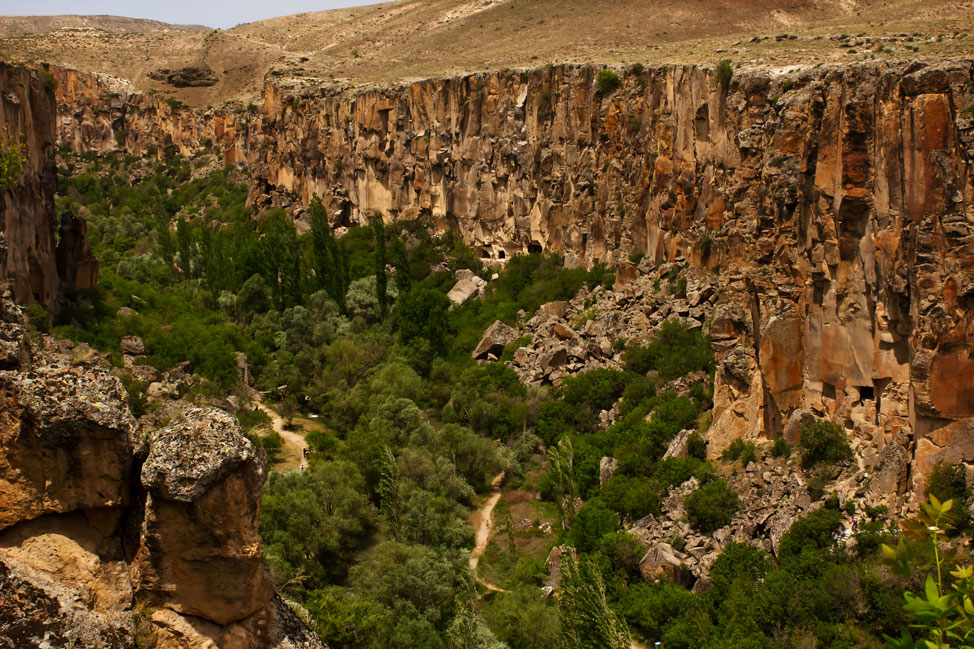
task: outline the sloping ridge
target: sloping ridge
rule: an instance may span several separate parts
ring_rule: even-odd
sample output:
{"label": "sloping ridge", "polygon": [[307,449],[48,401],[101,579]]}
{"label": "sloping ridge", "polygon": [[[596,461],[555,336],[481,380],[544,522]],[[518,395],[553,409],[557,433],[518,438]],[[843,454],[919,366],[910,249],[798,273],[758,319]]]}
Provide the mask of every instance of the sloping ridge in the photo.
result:
{"label": "sloping ridge", "polygon": [[44,34],[64,29],[95,29],[113,33],[185,32],[211,31],[210,27],[199,25],[176,25],[154,20],[107,15],[60,15],[38,16],[14,16],[0,16],[0,37],[14,37],[26,35]]}

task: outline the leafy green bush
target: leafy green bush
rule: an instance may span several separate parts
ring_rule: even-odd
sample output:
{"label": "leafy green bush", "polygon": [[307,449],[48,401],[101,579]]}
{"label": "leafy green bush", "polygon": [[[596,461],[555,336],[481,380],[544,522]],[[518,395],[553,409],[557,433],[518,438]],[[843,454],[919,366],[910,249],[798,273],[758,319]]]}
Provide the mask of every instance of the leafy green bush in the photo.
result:
{"label": "leafy green bush", "polygon": [[799,446],[801,453],[802,468],[809,469],[820,464],[832,465],[851,460],[853,455],[848,439],[843,428],[837,424],[830,423],[825,421],[807,421],[801,424]]}
{"label": "leafy green bush", "polygon": [[722,453],[722,459],[730,461],[740,460],[742,465],[746,466],[757,459],[757,452],[755,442],[745,442],[742,438],[737,438],[731,442],[727,449]]}
{"label": "leafy green bush", "polygon": [[716,78],[719,85],[725,90],[729,87],[733,74],[733,68],[729,59],[723,59],[718,64],[716,70]]}
{"label": "leafy green bush", "polygon": [[588,552],[594,549],[603,536],[616,530],[619,526],[616,515],[600,498],[596,497],[587,501],[578,512],[569,533],[570,542],[574,544],[577,549],[583,552]]}
{"label": "leafy green bush", "polygon": [[59,85],[58,81],[54,75],[49,71],[45,69],[41,69],[39,73],[43,81],[46,88],[52,93],[56,91]]}
{"label": "leafy green bush", "polygon": [[615,72],[605,67],[604,69],[600,70],[596,77],[596,82],[599,88],[602,93],[610,93],[619,88],[621,84],[621,80]]}
{"label": "leafy green bush", "polygon": [[717,479],[712,483],[702,486],[685,498],[685,506],[687,517],[691,525],[698,531],[704,534],[711,534],[718,529],[730,523],[740,504],[738,495],[726,483],[723,479]]}
{"label": "leafy green bush", "polygon": [[7,132],[7,128],[5,125],[0,132],[0,192],[4,191],[12,185],[13,180],[19,176],[24,165],[30,160],[26,142],[22,142],[16,137]]}
{"label": "leafy green bush", "polygon": [[821,508],[794,522],[781,540],[778,554],[779,558],[788,559],[798,558],[805,551],[817,551],[831,548],[835,542],[832,535],[841,527],[842,513],[835,509]]}
{"label": "leafy green bush", "polygon": [[927,482],[925,497],[935,496],[940,502],[952,501],[953,505],[951,510],[952,522],[955,529],[963,529],[969,522],[969,515],[966,510],[965,504],[970,494],[965,471],[962,465],[940,461],[936,463],[926,478]]}
{"label": "leafy green bush", "polygon": [[706,460],[707,448],[707,442],[701,434],[695,431],[687,438],[687,456],[701,460]]}
{"label": "leafy green bush", "polygon": [[[974,573],[967,557],[959,552],[957,547],[944,547],[947,535],[953,528],[953,501],[942,502],[934,496],[930,496],[917,516],[902,522],[903,534],[895,549],[887,545],[882,545],[883,555],[902,579],[912,579],[918,573],[921,580],[925,576],[923,592],[918,595],[908,590],[904,593],[906,603],[904,607],[912,622],[913,633],[904,627],[898,639],[885,636],[887,645],[893,649],[913,649],[918,646],[931,648],[955,646],[968,647],[974,632],[974,608],[971,597],[974,592]],[[914,634],[920,634],[922,643],[915,643]]]}
{"label": "leafy green bush", "polygon": [[642,117],[636,115],[632,115],[629,119],[629,130],[632,135],[635,135],[639,133],[642,127]]}
{"label": "leafy green bush", "polygon": [[774,568],[774,564],[765,551],[750,544],[735,542],[727,545],[711,567],[710,576],[716,594],[722,597],[730,595],[732,587],[752,592],[756,589],[757,584]]}
{"label": "leafy green bush", "polygon": [[783,458],[787,459],[790,455],[791,451],[791,446],[784,437],[777,437],[772,444],[771,449],[771,455],[776,458]]}
{"label": "leafy green bush", "polygon": [[817,501],[823,497],[825,492],[825,479],[820,475],[815,475],[808,480],[806,484],[806,490],[812,500]]}
{"label": "leafy green bush", "polygon": [[702,331],[690,329],[677,319],[666,320],[650,344],[644,347],[637,344],[630,344],[623,357],[626,369],[643,375],[652,370],[658,371],[662,380],[671,380],[685,375],[690,372],[701,370],[711,372],[715,367],[709,339]]}
{"label": "leafy green bush", "polygon": [[609,409],[622,394],[625,384],[625,374],[617,370],[603,368],[586,372],[573,377],[566,377],[562,387],[562,392],[565,402],[577,406],[587,406],[597,411]]}
{"label": "leafy green bush", "polygon": [[664,493],[664,489],[659,481],[644,477],[631,477],[618,473],[601,488],[602,500],[613,510],[627,517],[631,520],[637,520],[649,514],[659,515],[660,511],[660,500]]}

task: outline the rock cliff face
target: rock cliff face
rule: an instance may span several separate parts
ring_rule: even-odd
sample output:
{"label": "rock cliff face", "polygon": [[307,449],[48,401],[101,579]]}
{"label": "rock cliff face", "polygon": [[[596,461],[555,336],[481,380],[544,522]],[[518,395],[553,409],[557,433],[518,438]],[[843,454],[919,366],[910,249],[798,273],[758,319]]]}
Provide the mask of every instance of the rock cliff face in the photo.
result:
{"label": "rock cliff face", "polygon": [[873,482],[892,494],[920,488],[924,474],[937,459],[974,463],[974,172],[974,63],[967,61],[854,64],[793,72],[785,77],[743,72],[722,84],[708,71],[692,66],[666,66],[622,74],[619,88],[600,90],[595,69],[563,67],[478,74],[380,89],[338,90],[267,82],[262,107],[225,107],[196,113],[153,97],[128,94],[111,82],[61,70],[59,138],[77,150],[124,149],[133,153],[171,146],[186,154],[212,143],[230,164],[247,164],[255,179],[251,197],[258,206],[283,205],[300,219],[312,193],[321,194],[335,223],[361,223],[375,209],[390,219],[427,217],[443,227],[455,227],[485,259],[500,260],[531,250],[562,251],[568,264],[621,263],[632,253],[644,253],[654,263],[685,261],[717,271],[722,281],[713,306],[712,330],[718,362],[712,453],[738,437],[796,437],[801,419],[814,415],[843,423],[862,444],[865,466],[880,469]]}
{"label": "rock cliff face", "polygon": [[30,354],[20,311],[6,296],[0,300],[5,364],[0,373],[0,566],[0,647],[16,648],[62,646],[122,648],[153,638],[158,648],[319,648],[323,646],[276,596],[261,562],[257,522],[265,468],[232,416],[213,408],[189,408],[160,430],[143,431],[128,410],[123,386],[105,366],[80,360],[86,355],[46,336]]}
{"label": "rock cliff face", "polygon": [[60,241],[56,243],[55,236],[58,226],[54,210],[54,194],[56,189],[55,144],[56,113],[53,92],[41,74],[28,68],[10,66],[0,61],[0,137],[4,138],[2,146],[5,150],[17,143],[25,145],[22,170],[0,194],[0,246],[6,255],[0,257],[0,281],[10,281],[15,299],[20,303],[37,302],[53,311],[61,288],[88,288],[96,284],[97,265],[87,243],[84,220],[74,218],[61,224]]}

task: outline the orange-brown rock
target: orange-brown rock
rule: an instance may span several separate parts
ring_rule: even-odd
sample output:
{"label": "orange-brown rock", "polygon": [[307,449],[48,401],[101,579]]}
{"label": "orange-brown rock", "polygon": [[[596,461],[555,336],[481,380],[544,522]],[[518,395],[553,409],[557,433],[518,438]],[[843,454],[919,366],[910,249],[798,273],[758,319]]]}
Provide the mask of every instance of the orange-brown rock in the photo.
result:
{"label": "orange-brown rock", "polygon": [[250,442],[243,436],[234,417],[214,408],[192,408],[177,422],[151,434],[146,444],[148,453],[141,472],[142,485],[147,491],[140,545],[131,571],[136,591],[180,613],[226,624],[244,619],[266,605],[274,590],[260,561],[260,542],[257,526],[261,489],[266,473]]}
{"label": "orange-brown rock", "polygon": [[[0,302],[0,358],[6,367],[0,376],[0,649],[76,646],[126,649],[151,635],[160,649],[216,647],[223,649],[322,649],[321,641],[307,630],[275,593],[260,561],[261,543],[256,529],[265,467],[231,415],[213,408],[188,408],[171,425],[147,433],[140,431],[127,406],[126,392],[108,369],[96,361],[70,362],[86,355],[72,345],[41,336],[32,356],[28,356],[21,311],[5,296]],[[131,478],[138,463],[142,465],[136,481]]]}
{"label": "orange-brown rock", "polygon": [[50,513],[63,513],[101,507],[123,507],[130,501],[129,476],[132,460],[130,436],[135,421],[126,408],[127,396],[119,381],[107,369],[75,366],[59,362],[22,371],[0,371],[0,502],[0,529]]}
{"label": "orange-brown rock", "polygon": [[36,70],[12,66],[0,61],[0,137],[9,138],[25,146],[22,171],[13,179],[6,191],[0,191],[0,228],[6,243],[5,259],[0,259],[0,281],[8,281],[18,302],[38,302],[53,310],[58,294],[59,283],[56,261],[54,194],[56,186],[56,171],[54,159],[56,114],[53,93]]}
{"label": "orange-brown rock", "polygon": [[[866,62],[795,71],[784,76],[737,70],[727,89],[701,67],[674,65],[623,72],[620,90],[602,94],[595,83],[596,67],[559,66],[525,71],[503,70],[394,86],[350,89],[269,79],[261,109],[228,105],[196,113],[149,96],[128,93],[117,82],[56,70],[65,105],[58,119],[59,138],[77,150],[123,149],[136,154],[167,147],[189,155],[211,140],[228,163],[247,165],[255,178],[250,197],[257,206],[281,205],[300,217],[313,193],[320,194],[336,223],[364,223],[375,209],[392,219],[427,218],[440,227],[454,227],[483,259],[499,261],[521,251],[560,251],[569,265],[623,262],[637,252],[658,263],[684,260],[718,269],[726,284],[715,307],[734,310],[733,336],[719,343],[711,453],[718,453],[735,437],[797,436],[800,421],[812,415],[840,422],[859,442],[864,468],[878,468],[902,432],[909,461],[885,482],[920,493],[931,455],[920,452],[938,431],[973,417],[970,350],[974,348],[974,121],[971,59],[933,62]],[[556,352],[541,359],[549,368],[566,366],[567,352]],[[631,117],[641,119],[639,130],[627,128]],[[717,322],[721,336],[731,323]]]}

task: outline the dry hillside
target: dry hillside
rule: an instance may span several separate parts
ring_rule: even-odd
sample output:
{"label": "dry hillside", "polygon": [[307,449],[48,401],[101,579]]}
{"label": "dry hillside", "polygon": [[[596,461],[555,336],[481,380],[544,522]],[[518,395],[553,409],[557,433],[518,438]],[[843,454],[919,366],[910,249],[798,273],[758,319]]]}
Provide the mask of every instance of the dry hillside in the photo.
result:
{"label": "dry hillside", "polygon": [[[403,0],[355,8],[293,15],[240,25],[228,30],[199,31],[163,25],[147,30],[149,21],[133,21],[129,29],[116,28],[106,17],[98,28],[67,28],[0,38],[0,57],[17,62],[50,62],[131,79],[139,89],[170,92],[193,104],[217,103],[230,98],[246,99],[257,95],[265,74],[341,83],[388,82],[496,68],[584,62],[627,63],[693,62],[709,65],[728,57],[738,66],[776,68],[790,65],[884,57],[907,58],[970,55],[974,50],[974,38],[966,38],[974,23],[973,0],[698,0],[561,0]],[[209,68],[213,85],[177,89],[158,74],[150,79],[149,74],[162,68],[176,70],[187,66]],[[0,18],[0,33],[15,33],[13,19]]]}

